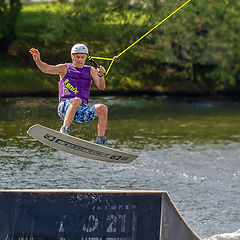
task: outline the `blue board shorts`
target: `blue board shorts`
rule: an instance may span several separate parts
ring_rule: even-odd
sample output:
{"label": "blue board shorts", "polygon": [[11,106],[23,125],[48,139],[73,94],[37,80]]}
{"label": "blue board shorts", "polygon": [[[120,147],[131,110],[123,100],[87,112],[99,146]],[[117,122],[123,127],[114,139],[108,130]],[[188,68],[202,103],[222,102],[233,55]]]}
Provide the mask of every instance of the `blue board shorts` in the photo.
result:
{"label": "blue board shorts", "polygon": [[[90,105],[88,106],[84,104],[81,104],[78,108],[76,112],[75,116],[72,123],[79,124],[86,122],[88,122],[97,118],[99,118],[98,117],[94,115],[95,111],[95,105]],[[71,99],[63,100],[58,104],[58,115],[63,121],[68,108],[70,105],[73,99],[72,97]]]}

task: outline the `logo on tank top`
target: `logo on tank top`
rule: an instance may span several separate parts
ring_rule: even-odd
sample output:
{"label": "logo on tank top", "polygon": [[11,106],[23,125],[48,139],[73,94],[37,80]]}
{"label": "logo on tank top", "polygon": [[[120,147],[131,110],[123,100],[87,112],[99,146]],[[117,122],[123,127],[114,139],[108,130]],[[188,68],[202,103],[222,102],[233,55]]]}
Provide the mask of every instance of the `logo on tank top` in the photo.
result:
{"label": "logo on tank top", "polygon": [[65,79],[64,84],[67,89],[71,91],[75,94],[79,93],[77,89],[78,88],[73,86],[69,83],[69,79]]}

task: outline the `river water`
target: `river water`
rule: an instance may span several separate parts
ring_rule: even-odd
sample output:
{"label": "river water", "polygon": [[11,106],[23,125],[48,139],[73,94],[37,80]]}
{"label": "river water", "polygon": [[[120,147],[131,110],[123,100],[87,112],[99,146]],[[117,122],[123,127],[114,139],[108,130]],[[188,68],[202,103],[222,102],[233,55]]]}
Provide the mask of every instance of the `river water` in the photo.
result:
{"label": "river water", "polygon": [[[108,97],[92,97],[90,104],[100,102],[104,103],[109,107],[108,142],[116,148],[135,153],[139,155],[138,159],[131,163],[126,165],[107,163],[85,159],[52,149],[39,143],[27,136],[26,131],[32,125],[38,123],[54,129],[60,129],[61,123],[56,112],[57,100],[53,98],[22,98],[0,99],[0,189],[9,189],[122,189],[161,190],[168,191],[181,214],[196,233],[205,240],[240,240],[240,102],[232,101],[199,99],[182,99],[162,97],[149,98],[145,97]],[[92,141],[96,136],[96,120],[82,125],[72,125],[71,130],[72,135]]]}

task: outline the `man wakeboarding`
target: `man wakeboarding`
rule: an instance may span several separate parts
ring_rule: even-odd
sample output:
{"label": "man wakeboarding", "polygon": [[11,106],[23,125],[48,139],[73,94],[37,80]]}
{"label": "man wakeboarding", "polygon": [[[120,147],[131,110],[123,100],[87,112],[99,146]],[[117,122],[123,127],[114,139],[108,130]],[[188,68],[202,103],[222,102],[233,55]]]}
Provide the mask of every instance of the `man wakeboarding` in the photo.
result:
{"label": "man wakeboarding", "polygon": [[60,80],[58,84],[59,90],[59,94],[58,115],[63,120],[63,124],[60,130],[61,133],[70,135],[70,126],[72,123],[79,124],[90,121],[97,118],[98,119],[96,144],[105,145],[106,139],[105,134],[107,126],[108,114],[108,109],[106,105],[102,104],[98,104],[88,105],[88,99],[89,99],[92,82],[96,85],[99,90],[105,90],[105,83],[104,74],[106,71],[104,67],[100,65],[96,70],[93,66],[84,65],[89,53],[86,45],[82,44],[75,44],[71,50],[71,55],[72,63],[67,63],[54,65],[50,65],[42,61],[40,57],[40,53],[37,49],[33,48],[29,50],[37,66],[43,73],[50,74],[59,75]]}

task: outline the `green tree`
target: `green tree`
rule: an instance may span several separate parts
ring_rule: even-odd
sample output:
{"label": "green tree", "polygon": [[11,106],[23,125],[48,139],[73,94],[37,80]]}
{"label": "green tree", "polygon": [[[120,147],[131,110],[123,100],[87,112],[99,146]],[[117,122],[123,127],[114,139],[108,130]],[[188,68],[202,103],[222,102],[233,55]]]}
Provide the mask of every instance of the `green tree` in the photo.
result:
{"label": "green tree", "polygon": [[[214,92],[228,89],[235,86],[240,87],[240,33],[238,29],[240,22],[240,1],[216,0],[201,1],[192,1],[127,52],[112,67],[108,80],[116,90],[124,85],[126,89],[133,87],[133,89],[137,88],[152,89],[162,86],[167,90],[176,91],[184,89],[189,92],[193,91],[208,92]],[[93,56],[112,57],[122,51],[185,2],[185,0],[134,0],[76,0],[71,6],[70,10],[65,13],[63,5],[59,7],[59,13],[49,25],[43,38],[48,45],[55,46],[57,42],[63,48],[69,49],[74,42],[82,42],[87,44]]]}
{"label": "green tree", "polygon": [[15,31],[15,26],[17,18],[21,8],[21,5],[20,0],[10,0],[9,4],[6,3],[5,0],[0,0],[0,17],[1,21],[0,28],[0,49],[1,53],[7,53],[8,49],[8,48],[11,44],[16,38]]}

